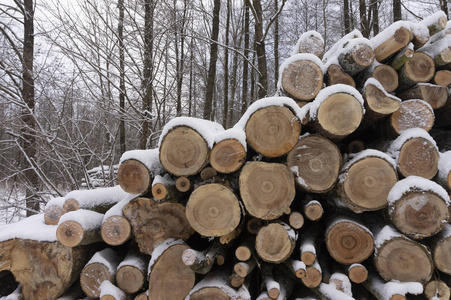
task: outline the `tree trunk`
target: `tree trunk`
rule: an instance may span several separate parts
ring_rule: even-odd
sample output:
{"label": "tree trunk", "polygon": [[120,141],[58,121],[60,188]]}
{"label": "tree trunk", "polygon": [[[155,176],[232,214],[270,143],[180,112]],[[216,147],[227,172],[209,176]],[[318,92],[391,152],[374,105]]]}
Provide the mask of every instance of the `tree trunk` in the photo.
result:
{"label": "tree trunk", "polygon": [[[274,76],[275,90],[277,90],[278,86],[277,82],[279,77],[279,24],[278,17],[274,22]],[[274,0],[274,14],[276,14],[279,8],[278,5],[278,0]]]}
{"label": "tree trunk", "polygon": [[[263,11],[261,3],[261,0],[253,0],[253,8],[252,12],[255,13],[254,17],[255,21],[255,32],[256,50],[258,65],[259,77],[257,94],[259,99],[265,98],[268,94],[268,81],[267,62],[265,45],[265,41],[263,25]],[[251,0],[245,0],[250,1]]]}
{"label": "tree trunk", "polygon": [[400,21],[402,20],[401,5],[401,0],[393,0],[393,22]]}
{"label": "tree trunk", "polygon": [[[241,106],[241,115],[245,115],[244,114],[248,106],[248,95],[249,93],[248,88],[248,84],[249,64],[248,60],[250,59],[249,54],[249,45],[250,47],[249,38],[250,34],[249,29],[250,18],[249,13],[249,7],[246,1],[244,1],[244,11],[245,9],[244,16],[244,48],[243,55],[244,53],[243,68],[242,94],[241,101],[242,101]],[[252,98],[252,92],[251,94],[251,100]]]}
{"label": "tree trunk", "polygon": [[[227,0],[227,8],[226,15],[227,13],[226,21],[225,38],[224,61],[224,97],[223,106],[224,104],[223,113],[223,120],[222,124],[224,128],[227,128],[228,120],[231,116],[229,116],[229,105],[230,107],[229,100],[229,41],[230,21],[231,15],[230,0]],[[232,99],[234,96],[232,94]],[[233,104],[232,109],[233,111]]]}
{"label": "tree trunk", "polygon": [[349,5],[349,0],[344,0],[343,4],[344,6],[343,10],[344,12],[344,30],[345,34],[347,34],[351,32],[350,20]]}
{"label": "tree trunk", "polygon": [[125,49],[123,36],[124,26],[124,4],[123,0],[118,0],[119,18],[117,32],[118,30],[119,56],[119,75],[120,79],[119,88],[119,108],[120,112],[119,131],[119,139],[120,153],[124,153],[126,150],[125,124],[125,95],[126,91],[125,84],[125,54],[124,56]]}

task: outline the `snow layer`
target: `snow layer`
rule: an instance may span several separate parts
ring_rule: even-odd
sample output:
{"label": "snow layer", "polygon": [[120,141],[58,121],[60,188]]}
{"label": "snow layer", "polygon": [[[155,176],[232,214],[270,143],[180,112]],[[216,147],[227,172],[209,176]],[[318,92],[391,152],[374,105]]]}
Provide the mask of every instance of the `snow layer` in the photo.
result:
{"label": "snow layer", "polygon": [[423,129],[419,128],[411,128],[401,132],[400,136],[399,136],[392,142],[390,146],[387,150],[387,154],[393,157],[393,158],[397,158],[399,156],[399,152],[404,143],[413,138],[423,138],[427,140],[438,150],[435,140],[430,136],[428,132]]}
{"label": "snow layer", "polygon": [[352,155],[351,159],[345,163],[342,169],[342,170],[346,170],[348,169],[355,163],[362,159],[369,157],[378,157],[383,159],[390,163],[396,171],[396,163],[393,158],[386,154],[386,153],[373,149],[367,149]]}
{"label": "snow layer", "polygon": [[58,225],[59,225],[67,221],[74,221],[81,225],[84,230],[89,230],[93,229],[100,228],[102,224],[105,215],[91,210],[80,209],[78,210],[69,212],[61,216]]}
{"label": "snow layer", "polygon": [[415,294],[417,295],[423,293],[423,285],[418,282],[401,282],[393,280],[389,281],[390,282],[385,282],[378,278],[373,275],[369,280],[375,289],[379,291],[384,300],[389,300],[392,296],[396,295],[400,295],[404,296],[407,294]]}
{"label": "snow layer", "polygon": [[109,218],[113,216],[121,216],[123,215],[122,211],[123,207],[127,204],[132,200],[136,198],[136,195],[131,195],[130,193],[130,197],[126,197],[126,198],[117,203],[113,206],[105,213],[103,221],[104,222]]}
{"label": "snow layer", "polygon": [[164,126],[158,143],[159,148],[163,139],[168,133],[168,132],[176,127],[182,126],[186,126],[191,128],[199,133],[205,140],[207,144],[210,149],[213,147],[215,139],[215,135],[219,132],[223,131],[225,129],[221,125],[215,122],[210,121],[196,118],[188,117],[178,117],[171,120]]}
{"label": "snow layer", "polygon": [[389,205],[393,204],[405,194],[411,191],[417,191],[421,192],[432,191],[444,200],[447,206],[451,205],[450,204],[450,198],[448,194],[444,188],[438,184],[433,181],[417,176],[410,176],[406,178],[399,181],[393,186],[388,195],[387,200]]}
{"label": "snow layer", "polygon": [[64,198],[66,199],[73,199],[77,200],[81,208],[85,208],[88,209],[99,205],[106,204],[114,204],[119,202],[122,200],[130,197],[130,194],[127,193],[118,185],[114,187],[91,189],[93,190],[78,190],[69,192]]}
{"label": "snow layer", "polygon": [[320,40],[324,46],[324,40],[322,35],[316,31],[315,31],[311,30],[313,31],[309,31],[302,33],[291,53],[291,56],[299,53],[299,51],[301,43],[306,44],[313,44],[313,46],[316,46],[310,38],[310,37],[314,37]]}
{"label": "snow layer", "polygon": [[410,30],[411,26],[411,23],[407,21],[397,21],[389,26],[377,35],[370,40],[372,44],[374,49],[375,49],[382,44],[382,43],[391,38],[395,32],[397,30],[403,27]]}
{"label": "snow layer", "polygon": [[155,247],[153,252],[152,253],[151,259],[148,266],[148,276],[151,272],[151,270],[154,264],[159,257],[170,247],[175,245],[184,244],[184,241],[180,239],[169,238],[164,241],[165,242],[160,243]]}
{"label": "snow layer", "polygon": [[337,84],[330,86],[323,89],[319,92],[315,99],[311,104],[309,112],[310,114],[310,120],[315,120],[317,112],[322,103],[329,97],[334,94],[341,93],[346,93],[351,95],[358,100],[361,105],[363,112],[365,112],[363,105],[364,105],[364,101],[362,96],[356,89],[351,86],[342,84]]}
{"label": "snow layer", "polygon": [[55,197],[57,198],[52,198],[52,199],[48,201],[45,207],[45,209],[49,208],[51,206],[57,206],[62,208],[66,199],[64,198],[66,197]]}
{"label": "snow layer", "polygon": [[336,289],[336,287],[334,283],[328,284],[324,283],[320,283],[319,287],[318,288],[320,292],[330,299],[350,300],[354,300],[354,298]]}
{"label": "snow layer", "polygon": [[301,108],[299,106],[294,100],[288,97],[269,97],[267,98],[259,99],[250,105],[244,114],[240,119],[235,125],[234,128],[242,129],[244,132],[246,124],[253,113],[254,113],[260,109],[271,106],[279,106],[283,107],[284,106],[289,108],[295,115],[300,121],[305,118],[309,111],[309,104]]}
{"label": "snow layer", "polygon": [[23,300],[24,298],[22,292],[22,286],[19,284],[17,288],[9,295],[4,297],[0,297],[0,300]]}
{"label": "snow layer", "polygon": [[438,166],[439,168],[439,177],[443,179],[441,180],[447,181],[447,179],[449,175],[451,172],[451,150],[443,153],[440,153],[440,158]]}
{"label": "snow layer", "polygon": [[332,274],[329,280],[331,284],[334,284],[336,280],[337,281],[342,283],[341,285],[341,289],[343,289],[343,293],[344,293],[350,297],[352,297],[352,293],[351,288],[352,286],[349,278],[345,274],[339,273],[338,272]]}
{"label": "snow layer", "polygon": [[118,265],[118,271],[121,267],[128,266],[132,266],[142,271],[144,273],[148,265],[149,259],[147,259],[147,256],[143,255],[138,255],[128,253],[130,254],[127,254],[123,261]]}
{"label": "snow layer", "polygon": [[355,29],[353,31],[349,33],[344,36],[338,41],[324,54],[323,59],[323,63],[327,62],[330,59],[337,56],[336,52],[340,50],[340,48],[342,48],[344,43],[351,39],[358,38],[363,38],[363,36],[359,30]]}
{"label": "snow layer", "polygon": [[236,140],[243,145],[244,148],[247,152],[247,148],[246,135],[243,129],[236,127],[235,127],[219,132],[215,135],[215,144],[216,144],[224,140],[230,139],[234,139]]}
{"label": "snow layer", "polygon": [[114,276],[116,272],[118,264],[119,259],[117,254],[116,251],[110,248],[106,248],[94,254],[93,256],[86,265],[97,263],[102,264],[107,267],[111,275]]}
{"label": "snow layer", "polygon": [[20,221],[13,223],[8,224],[1,227],[0,236],[0,241],[6,241],[12,239],[25,239],[39,241],[46,241],[51,242],[58,241],[56,235],[57,225],[49,225],[45,224],[44,218],[44,214],[38,214],[25,218]]}
{"label": "snow layer", "polygon": [[440,10],[439,11],[424,18],[420,23],[425,25],[426,27],[433,26],[440,18],[444,18],[447,19],[447,16],[444,11]]}
{"label": "snow layer", "polygon": [[384,244],[385,242],[390,240],[393,238],[398,237],[410,240],[406,237],[397,231],[396,230],[393,226],[389,225],[385,225],[375,236],[374,240],[375,250],[375,255],[377,252],[378,248]]}
{"label": "snow layer", "polygon": [[152,183],[152,187],[157,184],[161,184],[165,186],[172,185],[176,184],[175,183],[175,180],[172,179],[170,175],[166,173],[162,176],[160,175],[156,175]]}
{"label": "snow layer", "polygon": [[420,52],[426,53],[427,54],[431,57],[433,58],[437,55],[442,51],[449,48],[451,45],[451,36],[447,35],[448,36],[445,36],[441,39],[433,43],[429,44],[427,44],[418,50]]}
{"label": "snow layer", "polygon": [[105,279],[100,286],[100,298],[101,298],[107,295],[113,296],[115,300],[123,300],[127,299],[126,293],[113,284],[109,281]]}
{"label": "snow layer", "polygon": [[142,150],[135,150],[127,151],[123,153],[120,159],[120,163],[130,159],[134,159],[139,161],[145,165],[149,171],[155,174],[159,174],[162,172],[163,168],[159,160],[159,150],[157,147],[156,149]]}

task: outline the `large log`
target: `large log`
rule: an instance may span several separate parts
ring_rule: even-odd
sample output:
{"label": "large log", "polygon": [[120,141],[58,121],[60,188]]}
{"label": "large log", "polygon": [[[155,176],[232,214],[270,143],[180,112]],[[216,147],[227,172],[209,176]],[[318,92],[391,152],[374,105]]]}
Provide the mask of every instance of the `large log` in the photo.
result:
{"label": "large log", "polygon": [[431,106],[426,102],[422,100],[416,99],[401,102],[400,106],[398,110],[392,113],[388,119],[386,119],[386,126],[388,127],[389,135],[396,137],[400,135],[402,131],[413,128],[420,128],[426,131],[431,130],[434,124],[435,118],[434,112]]}
{"label": "large log", "polygon": [[317,193],[324,193],[332,189],[336,183],[341,166],[342,161],[340,152],[337,146],[329,140],[319,135],[311,135],[307,134],[302,136],[291,151],[287,154],[287,164],[293,172],[297,183],[299,187],[308,192]]}
{"label": "large log", "polygon": [[295,195],[295,188],[294,177],[290,169],[284,165],[276,163],[254,162],[249,162],[243,168],[240,174],[239,181],[241,198],[249,214],[255,217],[265,220],[272,220],[277,218],[284,214],[290,213],[290,207]]}
{"label": "large log", "polygon": [[448,98],[448,88],[441,86],[428,83],[420,83],[409,89],[403,91],[397,94],[399,98],[404,100],[415,99],[420,99],[430,104],[433,109],[439,109],[443,107],[446,103]]}
{"label": "large log", "polygon": [[409,88],[413,86],[418,83],[427,83],[432,79],[435,74],[435,66],[434,62],[432,58],[426,54],[421,52],[415,52],[413,57],[403,65],[403,66],[399,71],[399,90],[404,90]]}
{"label": "large log", "polygon": [[446,224],[442,230],[434,237],[431,243],[431,247],[434,261],[436,267],[441,271],[451,276],[451,224]]}
{"label": "large log", "polygon": [[398,180],[395,163],[387,154],[376,150],[369,149],[360,152],[343,166],[340,176],[339,182],[337,186],[337,190],[339,197],[349,208],[355,212],[360,213],[364,211],[372,211],[381,209],[387,206],[387,197],[393,186]]}
{"label": "large log", "polygon": [[449,220],[450,216],[450,200],[446,191],[440,186],[434,182],[417,176],[411,176],[400,181],[394,185],[387,198],[389,205],[389,211],[390,219],[397,229],[409,237],[415,239],[420,239],[432,236],[439,232]]}
{"label": "large log", "polygon": [[155,246],[169,238],[178,238],[186,240],[190,237],[193,231],[186,217],[185,207],[178,203],[156,203],[152,200],[145,198],[135,198],[122,208],[125,216],[131,224],[135,240],[139,246],[141,252],[151,255],[154,250]]}
{"label": "large log", "polygon": [[167,239],[157,246],[153,252],[151,261],[150,261],[148,269],[149,273],[148,277],[149,285],[149,299],[166,299],[183,300],[188,294],[194,286],[195,282],[195,275],[194,271],[184,264],[182,260],[183,251],[190,248],[181,240]]}
{"label": "large log", "polygon": [[267,262],[274,263],[280,263],[286,260],[292,253],[294,249],[296,241],[296,235],[293,229],[292,229],[287,225],[283,223],[270,223],[260,229],[256,237],[255,247],[256,251],[260,258]]}
{"label": "large log", "polygon": [[215,144],[212,149],[210,155],[210,164],[215,170],[221,173],[228,174],[237,171],[245,162],[247,153],[246,136],[243,130],[236,128],[232,128],[217,134],[215,140]]}
{"label": "large log", "polygon": [[210,237],[218,237],[226,235],[234,231],[240,223],[241,217],[241,208],[237,197],[232,190],[223,184],[212,183],[203,185],[195,189],[190,196],[186,206],[186,216],[192,228],[202,235]]}
{"label": "large log", "polygon": [[56,235],[61,244],[67,247],[73,247],[90,244],[97,242],[102,241],[100,232],[104,215],[90,210],[79,209],[75,211],[64,214],[60,219]]}
{"label": "large log", "polygon": [[408,45],[413,37],[410,31],[410,24],[403,22],[395,22],[373,38],[370,40],[373,44],[374,49],[375,57],[378,62],[382,62],[389,58]]}

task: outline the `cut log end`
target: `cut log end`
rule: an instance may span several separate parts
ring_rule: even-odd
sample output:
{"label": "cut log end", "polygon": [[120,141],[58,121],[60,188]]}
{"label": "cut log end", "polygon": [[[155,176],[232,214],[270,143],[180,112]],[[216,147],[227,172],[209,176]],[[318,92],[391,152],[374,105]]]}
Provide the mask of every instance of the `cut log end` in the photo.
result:
{"label": "cut log end", "polygon": [[153,179],[150,174],[146,166],[141,162],[132,158],[121,163],[118,170],[117,177],[119,184],[124,191],[131,194],[139,194],[143,193],[147,191],[151,185]]}
{"label": "cut log end", "polygon": [[386,91],[390,93],[396,90],[398,86],[398,73],[391,66],[387,65],[378,65],[374,70],[372,76],[373,77],[379,81],[385,90]]}
{"label": "cut log end", "polygon": [[400,150],[398,158],[398,170],[404,177],[413,176],[420,176],[427,179],[432,179],[438,171],[438,162],[440,157],[437,148],[432,143],[432,142],[424,138],[417,137],[410,139],[404,143]]}
{"label": "cut log end", "polygon": [[141,290],[145,282],[145,278],[143,272],[134,266],[127,265],[119,268],[116,275],[116,280],[118,287],[126,293],[133,294]]}
{"label": "cut log end", "polygon": [[321,271],[316,268],[312,266],[310,266],[306,268],[306,272],[305,276],[301,279],[304,285],[309,288],[314,288],[318,287],[322,280],[322,275]]}
{"label": "cut log end", "polygon": [[132,233],[132,229],[129,221],[125,217],[121,216],[112,216],[107,219],[102,225],[101,232],[102,239],[108,244],[114,246],[122,245],[124,243],[131,237]]}
{"label": "cut log end", "polygon": [[389,38],[375,49],[375,57],[378,62],[382,62],[396,53],[400,50],[408,45],[412,37],[409,29],[402,27],[395,31],[394,35]]}
{"label": "cut log end", "polygon": [[412,83],[424,83],[428,82],[432,79],[435,74],[435,66],[434,62],[432,58],[426,54],[421,52],[415,52],[414,57],[405,63],[401,73],[400,88],[405,89],[412,85]]}
{"label": "cut log end", "polygon": [[375,56],[373,49],[369,46],[364,44],[361,44],[354,47],[351,52],[352,59],[360,66],[364,68],[368,67],[373,63]]}
{"label": "cut log end", "polygon": [[80,277],[80,281],[83,292],[90,298],[100,298],[100,288],[102,283],[106,280],[114,283],[114,279],[109,270],[108,267],[100,263],[91,263],[85,267],[81,273]]}
{"label": "cut log end", "polygon": [[302,214],[298,212],[291,212],[289,216],[289,223],[291,227],[295,229],[299,229],[303,227],[304,223],[304,218]]}
{"label": "cut log end", "polygon": [[314,99],[321,89],[323,82],[323,74],[321,68],[314,62],[307,60],[299,60],[290,64],[288,67],[283,70],[282,77],[282,86],[283,90],[296,99],[302,101],[308,101]]}
{"label": "cut log end", "polygon": [[278,223],[272,223],[261,228],[257,234],[255,247],[258,254],[264,261],[274,263],[280,263],[286,260],[290,256],[294,249],[295,243],[294,237],[290,236],[290,234],[284,226]]}
{"label": "cut log end", "polygon": [[368,276],[368,271],[364,266],[360,265],[354,265],[349,268],[349,279],[353,282],[358,284],[362,283],[367,280]]}
{"label": "cut log end", "polygon": [[322,205],[318,202],[314,201],[307,204],[304,212],[307,218],[312,221],[318,221],[323,215],[324,211]]}
{"label": "cut log end", "polygon": [[398,136],[402,131],[412,128],[420,128],[429,131],[433,127],[435,118],[433,110],[428,106],[426,102],[419,100],[411,100],[407,101],[403,101],[400,105],[399,109],[393,113],[390,117],[390,122],[391,126]]}
{"label": "cut log end", "polygon": [[302,253],[300,259],[301,257],[301,261],[305,263],[305,265],[309,266],[313,264],[316,260],[316,254],[312,252],[308,251],[306,251]]}
{"label": "cut log end", "polygon": [[192,184],[188,177],[183,176],[176,178],[176,185],[175,183],[177,190],[179,190],[181,192],[187,192],[191,189],[192,185]]}
{"label": "cut log end", "polygon": [[431,299],[440,300],[449,300],[451,295],[450,290],[450,289],[447,284],[440,280],[432,280],[428,283],[427,283],[424,289],[424,294],[428,300],[433,300]]}
{"label": "cut log end", "polygon": [[445,87],[449,87],[447,86],[451,85],[451,71],[449,70],[439,70],[441,71],[437,71],[434,77],[434,80],[435,84]]}
{"label": "cut log end", "polygon": [[364,96],[366,106],[372,111],[379,114],[384,115],[391,114],[395,112],[399,109],[401,105],[400,101],[388,96],[380,89],[376,86],[372,84],[368,84],[365,89]]}
{"label": "cut log end", "polygon": [[235,256],[236,256],[238,260],[243,261],[249,260],[251,257],[252,253],[250,248],[246,246],[240,246],[236,248],[235,252]]}
{"label": "cut log end", "polygon": [[336,84],[343,84],[351,86],[355,88],[356,86],[355,81],[352,76],[349,75],[344,72],[343,71],[339,65],[335,64],[331,64],[328,69],[327,72],[327,85],[330,86]]}
{"label": "cut log end", "polygon": [[446,238],[439,242],[433,249],[433,255],[435,266],[441,271],[449,275],[451,275],[451,237],[446,237]]}
{"label": "cut log end", "polygon": [[230,300],[231,298],[228,294],[224,292],[221,288],[217,287],[204,287],[206,288],[201,288],[200,290],[193,293],[189,296],[189,300],[209,300],[213,299],[222,300]]}
{"label": "cut log end", "polygon": [[322,57],[324,53],[324,41],[315,36],[311,35],[306,38],[305,41],[300,43],[299,48],[299,53],[310,53],[320,58],[322,58]]}
{"label": "cut log end", "polygon": [[166,197],[167,193],[167,190],[163,183],[156,183],[158,184],[154,184],[152,188],[152,193],[153,197],[157,199],[158,200],[162,200]]}
{"label": "cut log end", "polygon": [[246,159],[246,151],[244,147],[238,140],[234,139],[226,139],[216,144],[213,148],[210,155],[210,163],[213,168],[217,171],[221,173],[228,174],[237,171],[245,163]]}
{"label": "cut log end", "polygon": [[80,206],[77,200],[73,199],[66,199],[63,205],[63,212],[65,213],[78,210],[79,208],[80,210]]}
{"label": "cut log end", "polygon": [[64,246],[72,248],[77,246],[83,241],[84,237],[84,228],[78,223],[74,221],[65,221],[59,225],[56,234],[58,239]]}
{"label": "cut log end", "polygon": [[51,205],[45,209],[44,218],[45,223],[48,225],[57,225],[61,216],[65,213],[64,212],[63,208],[57,205]]}

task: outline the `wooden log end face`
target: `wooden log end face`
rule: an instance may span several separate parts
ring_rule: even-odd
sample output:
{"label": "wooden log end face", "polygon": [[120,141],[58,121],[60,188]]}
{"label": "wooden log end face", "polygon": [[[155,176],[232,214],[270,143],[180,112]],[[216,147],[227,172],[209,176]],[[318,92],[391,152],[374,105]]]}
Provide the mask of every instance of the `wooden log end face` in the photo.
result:
{"label": "wooden log end face", "polygon": [[429,85],[420,85],[419,87],[422,95],[422,99],[428,103],[429,104],[430,104],[433,109],[439,109],[443,107],[447,103],[448,99],[448,88],[437,85],[431,85],[427,84]]}
{"label": "wooden log end face", "polygon": [[114,279],[109,270],[108,267],[100,263],[93,263],[86,266],[82,271],[80,277],[81,288],[86,295],[91,298],[100,298],[100,288],[102,283],[107,280],[113,283]]}
{"label": "wooden log end face", "polygon": [[315,98],[321,89],[323,84],[323,74],[321,68],[314,62],[307,60],[299,60],[294,62],[284,69],[282,75],[282,87],[284,91],[298,100],[305,100],[309,101]]}
{"label": "wooden log end face", "polygon": [[349,271],[349,278],[352,282],[357,283],[357,284],[362,283],[367,280],[368,276],[368,270],[364,267],[360,265],[359,265],[352,267]]}
{"label": "wooden log end face", "polygon": [[326,242],[327,248],[331,256],[337,261],[344,264],[350,264],[362,262],[372,254],[374,249],[374,242],[372,234],[369,231],[358,224],[350,221],[340,221],[332,225],[328,230],[326,234]]}
{"label": "wooden log end face", "polygon": [[301,279],[305,286],[307,286],[309,288],[313,288],[318,287],[322,280],[322,272],[314,267],[311,266],[306,268],[305,277],[301,278]]}
{"label": "wooden log end face", "polygon": [[189,298],[191,300],[209,300],[213,299],[222,300],[228,300],[232,299],[231,297],[224,292],[221,288],[217,287],[205,287],[191,294]]}
{"label": "wooden log end face", "polygon": [[433,263],[431,258],[424,247],[418,243],[404,238],[395,238],[388,241],[378,248],[377,254],[375,257],[375,265],[379,273],[386,281],[395,280],[403,282],[427,282],[431,278],[433,271]]}
{"label": "wooden log end face", "polygon": [[207,144],[203,137],[196,131],[188,127],[182,126],[170,131],[162,140],[160,150],[160,161],[163,167],[170,173],[177,176],[185,176],[197,174],[204,167],[208,160],[209,153],[209,149]]}
{"label": "wooden log end face", "polygon": [[145,281],[144,274],[140,270],[133,266],[126,265],[118,269],[116,276],[116,280],[118,287],[126,293],[133,294],[139,291],[143,286]]}
{"label": "wooden log end face", "polygon": [[324,212],[323,207],[318,203],[312,203],[314,204],[309,204],[305,209],[305,214],[308,219],[312,221],[318,221],[322,216]]}
{"label": "wooden log end face", "polygon": [[277,218],[284,214],[290,213],[290,207],[295,195],[295,190],[294,177],[290,169],[286,166],[282,164],[259,162],[246,163],[241,172],[239,181],[241,197],[245,206],[247,211],[253,216],[265,220],[272,220]]}
{"label": "wooden log end face", "polygon": [[345,199],[351,209],[358,211],[371,211],[378,210],[387,206],[387,197],[394,184],[398,181],[398,177],[396,171],[391,163],[379,157],[368,157],[353,164],[345,174],[346,176],[343,182],[344,199]]}
{"label": "wooden log end face", "polygon": [[82,226],[78,223],[74,221],[65,221],[58,226],[57,230],[56,235],[61,244],[65,245],[64,246],[72,248],[78,246],[82,241],[84,237],[84,230]]}
{"label": "wooden log end face", "polygon": [[448,222],[450,214],[449,210],[444,200],[435,194],[430,192],[420,191],[422,192],[411,192],[404,194],[402,198],[396,202],[390,212],[393,223],[399,230],[408,236],[415,239],[420,239],[434,235],[440,231]]}
{"label": "wooden log end face", "polygon": [[438,171],[439,152],[432,142],[426,139],[420,137],[416,137],[410,139],[404,143],[400,150],[398,158],[398,164],[397,164],[399,172],[405,177],[412,176],[419,176],[428,179],[432,179]]}
{"label": "wooden log end face", "polygon": [[299,53],[310,53],[320,58],[323,56],[324,50],[324,44],[323,40],[318,38],[318,37],[311,35],[313,36],[309,36],[307,41],[305,42],[301,42],[299,48]]}
{"label": "wooden log end face", "polygon": [[326,192],[333,188],[337,180],[340,171],[342,159],[341,154],[337,146],[329,140],[319,135],[310,135],[299,140],[291,151],[287,154],[287,162],[294,174],[300,187],[308,192],[319,193]]}
{"label": "wooden log end face", "polygon": [[359,66],[364,68],[369,66],[373,63],[375,56],[375,54],[372,48],[372,47],[369,46],[365,44],[357,44],[351,51],[351,55],[353,59]]}
{"label": "wooden log end face", "polygon": [[213,183],[201,186],[194,190],[190,196],[186,208],[186,216],[193,229],[203,236],[212,236],[217,237],[226,235],[234,231],[240,223],[241,217],[241,211],[238,199],[234,193],[228,188],[220,184]]}
{"label": "wooden log end face", "polygon": [[159,183],[152,185],[152,193],[153,197],[157,199],[158,200],[162,200],[166,197],[167,193],[167,190],[164,184]]}
{"label": "wooden log end face", "polygon": [[127,219],[122,216],[112,216],[105,221],[102,225],[101,230],[101,236],[104,242],[110,245],[115,246],[121,245],[127,241],[130,238],[132,229],[130,223]]}
{"label": "wooden log end face", "polygon": [[124,191],[131,194],[139,194],[143,193],[148,190],[152,179],[150,175],[149,171],[145,165],[139,161],[132,159],[125,161],[121,163],[118,170],[117,177],[119,184]]}
{"label": "wooden log end face", "polygon": [[428,82],[432,79],[435,74],[435,65],[433,60],[431,57],[424,53],[419,52],[415,52],[413,58],[406,62],[404,66],[407,77],[412,81],[416,83],[424,83]]}
{"label": "wooden log end face", "polygon": [[190,180],[186,177],[185,176],[181,176],[176,179],[176,183],[175,183],[177,190],[179,190],[181,192],[186,192],[190,190],[192,185]]}
{"label": "wooden log end face", "polygon": [[80,209],[80,207],[78,201],[74,199],[66,199],[63,205],[63,212],[66,213],[71,211],[75,211],[79,209]]}
{"label": "wooden log end face", "polygon": [[344,72],[343,71],[339,65],[335,64],[331,64],[327,70],[328,80],[327,84],[330,86],[331,85],[338,84],[342,84],[349,85],[355,88],[356,86],[355,81],[352,76]]}
{"label": "wooden log end face", "polygon": [[373,77],[379,81],[387,93],[388,92],[392,92],[396,90],[398,86],[398,73],[391,66],[387,65],[378,65],[374,70],[372,76]]}
{"label": "wooden log end face", "polygon": [[57,205],[52,205],[47,208],[46,209],[44,215],[44,220],[47,225],[57,225],[61,216],[64,214],[63,208]]}
{"label": "wooden log end face", "polygon": [[403,101],[400,105],[399,109],[393,113],[390,117],[390,121],[394,130],[398,134],[405,130],[413,128],[420,128],[428,131],[433,128],[435,117],[434,112],[424,101],[420,100],[412,100],[408,101]]}
{"label": "wooden log end face", "polygon": [[238,260],[243,261],[245,261],[251,258],[252,253],[250,249],[248,247],[244,246],[240,246],[236,248],[235,252],[235,256],[236,256]]}
{"label": "wooden log end face", "polygon": [[303,227],[304,223],[304,219],[303,215],[299,212],[291,212],[289,216],[289,223],[291,227],[295,229],[299,229]]}
{"label": "wooden log end face", "polygon": [[237,171],[245,163],[246,159],[246,151],[244,147],[238,140],[234,139],[226,139],[216,144],[213,148],[210,155],[210,162],[212,167],[217,171],[221,173],[228,174]]}
{"label": "wooden log end face", "polygon": [[441,271],[449,275],[451,275],[451,237],[448,237],[443,240],[439,242],[435,248],[433,250],[433,254],[435,266]]}
{"label": "wooden log end face", "polygon": [[245,128],[246,134],[246,138],[250,146],[259,153],[268,157],[278,157],[287,153],[292,149],[298,140],[301,130],[301,126],[297,118],[287,107],[274,106],[270,106],[258,110],[252,114],[247,123]]}
{"label": "wooden log end face", "polygon": [[295,243],[294,239],[290,237],[289,233],[284,226],[278,223],[272,223],[261,228],[257,234],[255,247],[258,254],[264,261],[274,263],[280,263],[286,260],[290,256],[294,249],[294,245]]}
{"label": "wooden log end face", "polygon": [[451,295],[450,294],[450,289],[447,284],[442,281],[437,279],[438,280],[432,280],[428,283],[426,285],[424,289],[424,295],[425,295],[427,299],[433,299],[436,297],[435,299],[442,300],[449,300]]}
{"label": "wooden log end face", "polygon": [[304,262],[305,265],[309,266],[313,264],[316,260],[316,255],[314,253],[310,252],[306,251],[308,252],[303,252],[301,255],[301,261]]}
{"label": "wooden log end face", "polygon": [[401,102],[394,99],[386,96],[384,92],[374,85],[372,84],[368,84],[365,90],[365,99],[367,107],[372,111],[377,112],[375,113],[386,115],[394,113],[400,108]]}
{"label": "wooden log end face", "polygon": [[272,299],[276,299],[278,298],[280,294],[280,290],[276,288],[271,288],[268,292],[268,296]]}

